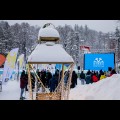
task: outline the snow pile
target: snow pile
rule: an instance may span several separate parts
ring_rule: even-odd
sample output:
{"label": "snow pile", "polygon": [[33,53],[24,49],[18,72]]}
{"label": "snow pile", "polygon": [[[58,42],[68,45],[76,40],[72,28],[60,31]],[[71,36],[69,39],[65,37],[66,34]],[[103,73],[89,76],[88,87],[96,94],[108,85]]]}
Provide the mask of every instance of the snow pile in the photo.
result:
{"label": "snow pile", "polygon": [[81,84],[80,80],[78,80],[78,84],[75,88],[71,89],[69,99],[72,100],[120,100],[120,74],[114,74],[114,75],[105,79],[98,81],[97,83],[82,85]]}

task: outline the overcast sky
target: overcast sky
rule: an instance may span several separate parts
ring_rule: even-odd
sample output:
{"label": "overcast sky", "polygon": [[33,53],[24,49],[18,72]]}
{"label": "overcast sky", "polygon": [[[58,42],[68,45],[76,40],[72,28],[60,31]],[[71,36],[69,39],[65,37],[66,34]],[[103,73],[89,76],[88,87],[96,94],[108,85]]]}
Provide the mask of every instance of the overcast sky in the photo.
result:
{"label": "overcast sky", "polygon": [[95,30],[105,32],[114,32],[117,25],[117,20],[5,20],[3,21],[8,21],[10,25],[15,24],[13,23],[18,23],[27,22],[31,25],[35,25],[42,26],[46,23],[51,23],[55,25],[55,26],[62,25],[62,26],[65,25],[65,24],[74,26],[76,24],[81,25],[85,26],[83,25],[88,25],[89,28]]}

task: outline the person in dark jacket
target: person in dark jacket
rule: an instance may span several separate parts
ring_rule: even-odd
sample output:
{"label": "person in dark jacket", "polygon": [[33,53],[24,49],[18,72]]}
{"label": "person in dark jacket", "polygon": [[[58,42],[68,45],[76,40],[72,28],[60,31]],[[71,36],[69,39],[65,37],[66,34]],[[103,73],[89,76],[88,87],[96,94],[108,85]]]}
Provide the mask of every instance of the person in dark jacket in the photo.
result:
{"label": "person in dark jacket", "polygon": [[47,71],[43,70],[41,72],[41,80],[44,86],[46,87],[46,72]]}
{"label": "person in dark jacket", "polygon": [[86,79],[85,77],[86,84],[92,83],[91,82],[91,73],[89,69],[86,75]]}
{"label": "person in dark jacket", "polygon": [[24,91],[26,84],[26,77],[24,69],[21,74],[20,81],[20,86],[21,90],[20,97],[21,100],[25,99],[23,96]]}
{"label": "person in dark jacket", "polygon": [[92,79],[95,71],[92,70],[91,75],[91,83],[93,83],[93,79]]}
{"label": "person in dark jacket", "polygon": [[99,81],[99,75],[98,71],[96,71],[96,75]]}
{"label": "person in dark jacket", "polygon": [[50,88],[50,92],[54,92],[54,91],[58,84],[58,82],[56,78],[55,73],[51,79],[50,78],[49,84]]}
{"label": "person in dark jacket", "polygon": [[73,71],[72,76],[71,84],[71,88],[74,88],[77,84],[77,73],[76,75],[75,71]]}
{"label": "person in dark jacket", "polygon": [[80,75],[81,84],[84,85],[85,83],[85,75],[83,71],[82,71]]}
{"label": "person in dark jacket", "polygon": [[49,82],[52,77],[52,73],[48,70],[47,69],[46,76],[46,87],[50,88],[49,87]]}
{"label": "person in dark jacket", "polygon": [[113,74],[117,74],[115,70],[116,69],[113,69],[110,74],[111,77]]}
{"label": "person in dark jacket", "polygon": [[27,84],[28,86],[28,73],[26,73],[25,76],[26,83],[25,88],[26,91],[28,91]]}

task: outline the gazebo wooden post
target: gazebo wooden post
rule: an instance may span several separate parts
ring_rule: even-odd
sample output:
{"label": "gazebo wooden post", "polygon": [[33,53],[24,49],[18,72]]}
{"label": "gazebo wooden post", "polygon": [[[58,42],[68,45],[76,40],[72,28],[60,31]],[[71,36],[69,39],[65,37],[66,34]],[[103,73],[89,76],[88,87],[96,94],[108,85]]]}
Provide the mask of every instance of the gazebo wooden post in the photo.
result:
{"label": "gazebo wooden post", "polygon": [[70,88],[71,84],[72,74],[74,66],[74,64],[72,64],[69,76],[67,88],[67,101],[69,98]]}
{"label": "gazebo wooden post", "polygon": [[61,84],[61,100],[65,99],[63,98],[64,94],[64,64],[62,64],[62,74],[61,79],[62,77],[61,81],[62,79]]}
{"label": "gazebo wooden post", "polygon": [[[60,82],[60,73],[61,71],[60,71],[60,67],[59,67],[59,77],[58,77],[58,82]],[[59,65],[60,66],[60,65]],[[62,77],[61,77],[62,78]]]}
{"label": "gazebo wooden post", "polygon": [[31,81],[30,68],[30,64],[28,64],[28,78],[29,90],[29,94],[31,99],[33,100],[32,85]]}

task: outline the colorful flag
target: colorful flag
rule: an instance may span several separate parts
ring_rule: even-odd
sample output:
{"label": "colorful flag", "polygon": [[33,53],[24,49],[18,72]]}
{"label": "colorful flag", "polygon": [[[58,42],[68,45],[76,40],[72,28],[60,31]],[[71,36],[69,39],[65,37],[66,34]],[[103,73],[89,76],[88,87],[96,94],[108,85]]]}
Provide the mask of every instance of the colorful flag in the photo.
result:
{"label": "colorful flag", "polygon": [[65,67],[64,65],[64,71],[68,70],[67,69],[66,65]]}
{"label": "colorful flag", "polygon": [[24,61],[24,54],[21,54],[18,58],[18,60],[17,60],[19,63],[19,69],[22,70],[23,69]]}
{"label": "colorful flag", "polygon": [[[19,74],[20,72],[21,73],[24,68],[24,54],[21,54],[18,58],[16,64],[16,70],[15,71],[19,78]],[[17,79],[18,79],[18,78],[17,77]],[[18,72],[19,72],[19,73],[18,73]]]}
{"label": "colorful flag", "polygon": [[1,67],[4,63],[6,59],[4,55],[2,54],[0,54],[0,65]]}
{"label": "colorful flag", "polygon": [[14,48],[16,49],[11,50],[8,54],[6,58],[6,59],[3,72],[3,80],[2,78],[3,82],[8,82],[6,81],[10,79],[15,68],[15,64],[17,55],[19,48]]}
{"label": "colorful flag", "polygon": [[84,53],[89,53],[90,51],[90,46],[80,46],[80,50],[84,51]]}

